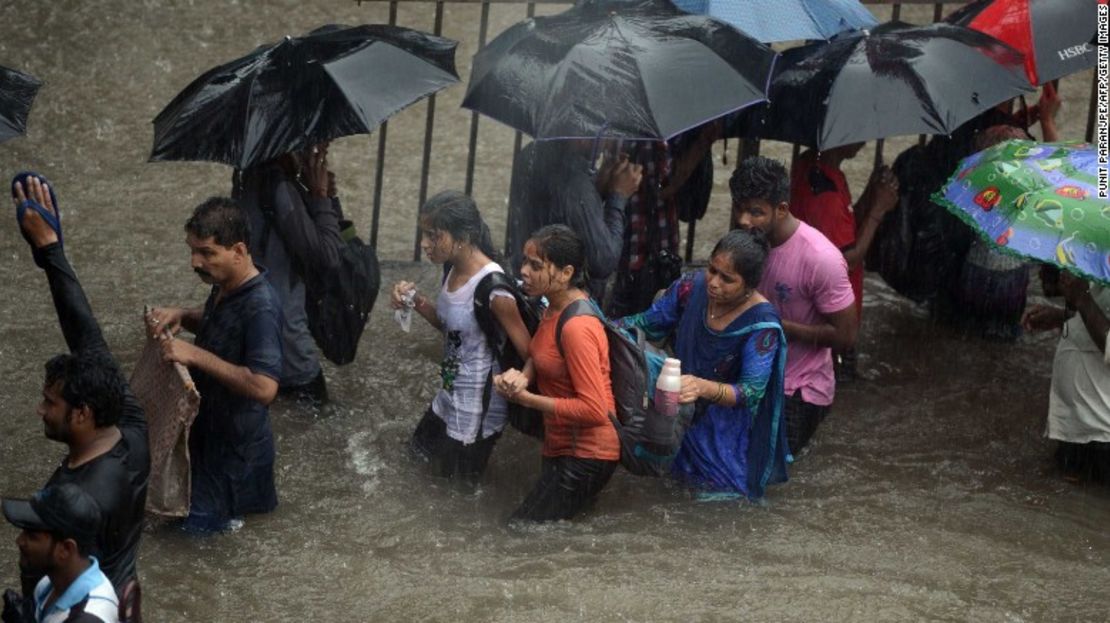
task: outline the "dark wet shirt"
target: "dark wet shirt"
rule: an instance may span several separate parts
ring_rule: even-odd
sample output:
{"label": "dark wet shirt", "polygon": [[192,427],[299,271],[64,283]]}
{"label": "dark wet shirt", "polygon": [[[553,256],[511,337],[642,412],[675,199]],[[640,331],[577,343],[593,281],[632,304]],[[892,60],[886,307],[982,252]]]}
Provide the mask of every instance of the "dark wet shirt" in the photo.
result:
{"label": "dark wet shirt", "polygon": [[119,426],[122,437],[108,452],[76,468],[68,467],[64,459],[45,486],[53,486],[70,483],[76,484],[95,499],[103,514],[104,522],[97,543],[98,556],[103,572],[117,589],[136,574],[136,562],[140,540],[150,466],[146,424],[142,409],[129,394]]}
{"label": "dark wet shirt", "polygon": [[[273,482],[274,443],[268,415],[268,407],[250,398],[234,392],[203,371],[193,368],[191,372],[201,397],[199,411],[191,431],[190,447],[193,461],[193,491],[191,512],[202,511],[210,515],[227,518],[247,513],[270,511],[276,504]],[[264,271],[218,301],[219,287],[214,287],[206,303],[195,344],[232,365],[247,367],[254,373],[278,379],[282,370],[281,305]]]}
{"label": "dark wet shirt", "polygon": [[[150,458],[145,415],[142,408],[125,382],[121,415],[117,424],[122,438],[107,452],[77,467],[70,468],[64,459],[48,481],[47,486],[73,483],[91,495],[100,507],[104,521],[97,540],[96,551],[103,572],[118,590],[128,580],[136,576],[136,568],[150,469]],[[80,284],[59,245],[52,245],[35,251],[35,260],[46,272],[62,332],[71,351],[101,355],[110,360],[111,355]]]}
{"label": "dark wet shirt", "polygon": [[509,252],[515,270],[520,268],[523,245],[538,228],[551,224],[564,224],[576,232],[584,242],[591,293],[600,300],[606,278],[617,268],[622,249],[627,198],[615,193],[603,199],[596,188],[589,156],[559,141],[532,142],[521,150],[513,167],[510,194]]}

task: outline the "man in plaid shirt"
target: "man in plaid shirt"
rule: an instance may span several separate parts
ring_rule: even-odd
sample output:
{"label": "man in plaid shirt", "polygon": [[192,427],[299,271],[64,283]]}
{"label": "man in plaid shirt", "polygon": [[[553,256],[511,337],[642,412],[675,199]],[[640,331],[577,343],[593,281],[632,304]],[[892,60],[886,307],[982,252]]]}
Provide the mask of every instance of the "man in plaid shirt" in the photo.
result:
{"label": "man in plaid shirt", "polygon": [[695,183],[712,185],[711,166],[709,149],[719,132],[717,124],[708,124],[699,132],[689,132],[665,142],[636,142],[629,159],[643,167],[643,178],[638,192],[632,195],[626,208],[623,245],[615,282],[608,301],[607,313],[614,318],[640,312],[649,307],[658,291],[665,288],[680,275],[682,267],[679,245],[679,206],[688,193],[694,193],[694,171],[708,163],[709,176],[699,176]]}

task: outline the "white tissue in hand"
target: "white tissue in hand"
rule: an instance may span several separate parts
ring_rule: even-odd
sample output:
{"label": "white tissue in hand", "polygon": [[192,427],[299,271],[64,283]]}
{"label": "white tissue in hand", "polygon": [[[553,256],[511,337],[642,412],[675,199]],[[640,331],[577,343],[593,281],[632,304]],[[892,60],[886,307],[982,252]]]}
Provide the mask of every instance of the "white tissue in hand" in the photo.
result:
{"label": "white tissue in hand", "polygon": [[395,319],[398,323],[404,332],[410,332],[412,312],[415,306],[415,302],[416,288],[409,290],[403,294],[402,301],[404,305],[402,308],[395,310]]}

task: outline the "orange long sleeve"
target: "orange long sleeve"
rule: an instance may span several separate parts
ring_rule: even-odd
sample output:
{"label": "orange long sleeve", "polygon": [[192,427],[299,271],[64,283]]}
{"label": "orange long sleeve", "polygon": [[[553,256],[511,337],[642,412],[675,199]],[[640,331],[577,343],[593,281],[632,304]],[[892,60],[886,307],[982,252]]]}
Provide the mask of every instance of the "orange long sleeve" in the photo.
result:
{"label": "orange long sleeve", "polygon": [[615,413],[615,406],[611,387],[607,337],[601,324],[596,318],[583,316],[571,319],[564,326],[562,336],[564,359],[555,341],[555,331],[558,320],[557,315],[542,321],[531,343],[530,352],[536,372],[536,382],[540,393],[556,399],[556,412],[545,414],[545,435],[543,452],[545,456],[569,456],[606,460],[619,460],[619,439],[609,417],[609,413]]}

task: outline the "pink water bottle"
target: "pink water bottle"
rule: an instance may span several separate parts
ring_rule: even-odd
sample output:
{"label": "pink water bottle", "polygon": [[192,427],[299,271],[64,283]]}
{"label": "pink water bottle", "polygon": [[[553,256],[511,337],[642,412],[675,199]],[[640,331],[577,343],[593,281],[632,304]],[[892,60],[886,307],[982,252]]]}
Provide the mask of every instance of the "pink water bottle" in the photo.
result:
{"label": "pink water bottle", "polygon": [[678,359],[666,358],[662,370],[658,378],[655,390],[654,405],[655,410],[664,415],[673,417],[677,416],[679,407],[679,398],[681,387],[681,364]]}

